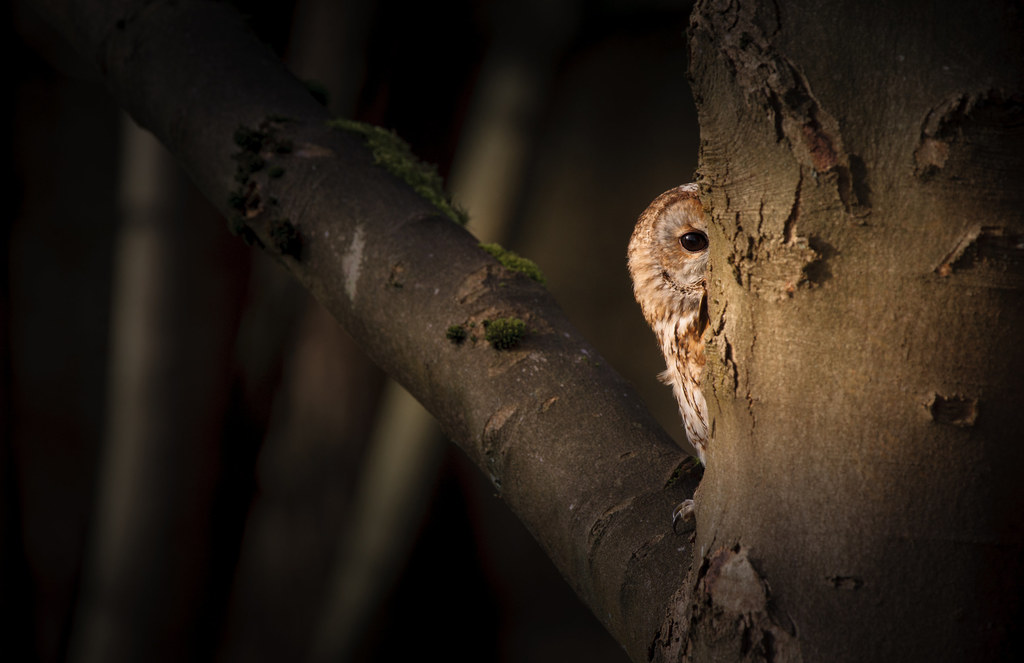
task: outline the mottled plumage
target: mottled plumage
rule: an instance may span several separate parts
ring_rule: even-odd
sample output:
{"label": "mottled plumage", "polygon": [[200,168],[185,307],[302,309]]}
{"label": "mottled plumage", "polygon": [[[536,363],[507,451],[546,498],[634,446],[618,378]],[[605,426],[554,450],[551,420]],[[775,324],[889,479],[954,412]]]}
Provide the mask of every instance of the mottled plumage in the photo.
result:
{"label": "mottled plumage", "polygon": [[707,406],[699,384],[705,362],[703,334],[708,322],[706,295],[706,275],[708,248],[705,219],[695,184],[687,184],[667,191],[653,201],[641,215],[629,243],[628,262],[635,295],[647,321],[657,337],[668,368],[658,377],[673,388],[688,439],[704,464],[708,440]]}

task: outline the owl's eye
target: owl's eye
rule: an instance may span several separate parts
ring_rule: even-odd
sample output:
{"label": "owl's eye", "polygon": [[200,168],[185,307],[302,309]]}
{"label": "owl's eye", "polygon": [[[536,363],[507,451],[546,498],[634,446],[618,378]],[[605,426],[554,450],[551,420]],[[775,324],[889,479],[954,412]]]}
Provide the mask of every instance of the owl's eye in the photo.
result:
{"label": "owl's eye", "polygon": [[709,243],[707,237],[703,232],[695,231],[691,231],[680,236],[679,241],[682,248],[689,252],[698,252],[707,248]]}

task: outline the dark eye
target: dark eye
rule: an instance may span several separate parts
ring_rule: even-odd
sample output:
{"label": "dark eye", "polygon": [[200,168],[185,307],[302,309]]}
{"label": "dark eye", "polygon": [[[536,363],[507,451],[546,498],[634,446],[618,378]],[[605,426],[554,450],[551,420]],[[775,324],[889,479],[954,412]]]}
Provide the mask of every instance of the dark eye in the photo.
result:
{"label": "dark eye", "polygon": [[708,238],[703,232],[691,231],[680,236],[679,242],[683,249],[689,252],[697,252],[708,248]]}

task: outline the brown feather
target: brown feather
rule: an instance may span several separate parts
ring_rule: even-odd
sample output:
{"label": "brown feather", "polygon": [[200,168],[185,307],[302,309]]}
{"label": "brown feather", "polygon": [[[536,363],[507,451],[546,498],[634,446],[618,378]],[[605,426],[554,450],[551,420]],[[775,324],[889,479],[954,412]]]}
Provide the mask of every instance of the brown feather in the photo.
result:
{"label": "brown feather", "polygon": [[704,463],[708,439],[707,408],[700,386],[705,361],[703,334],[708,324],[706,292],[707,246],[698,251],[689,251],[682,246],[680,238],[689,232],[706,233],[706,222],[695,184],[689,184],[671,189],[655,199],[639,218],[629,244],[628,263],[636,298],[648,323],[657,337],[668,367],[658,377],[671,387],[679,407],[688,439]]}

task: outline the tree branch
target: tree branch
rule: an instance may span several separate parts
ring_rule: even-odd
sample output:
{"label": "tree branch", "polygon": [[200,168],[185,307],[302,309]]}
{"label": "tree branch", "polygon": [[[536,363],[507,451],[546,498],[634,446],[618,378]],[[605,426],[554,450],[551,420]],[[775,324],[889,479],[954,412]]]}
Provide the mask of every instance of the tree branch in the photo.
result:
{"label": "tree branch", "polygon": [[[100,3],[40,0],[39,7],[80,52],[91,57],[120,105],[166,145],[213,203],[233,219],[244,237],[267,248],[343,324],[370,357],[395,378],[431,411],[449,435],[481,468],[587,604],[636,661],[651,657],[663,619],[685,603],[685,579],[692,557],[689,538],[671,533],[671,507],[692,495],[701,473],[658,427],[631,388],[574,329],[543,287],[480,250],[474,238],[400,180],[376,165],[360,134],[328,128],[326,113],[268,49],[249,34],[240,17],[225,5],[198,1]],[[527,336],[514,349],[496,350],[481,333],[486,320],[515,317],[527,323]],[[238,127],[262,134],[266,141],[249,148],[235,144]],[[451,325],[462,325],[469,336],[459,344],[445,335]],[[264,164],[245,162],[256,154]]]}

